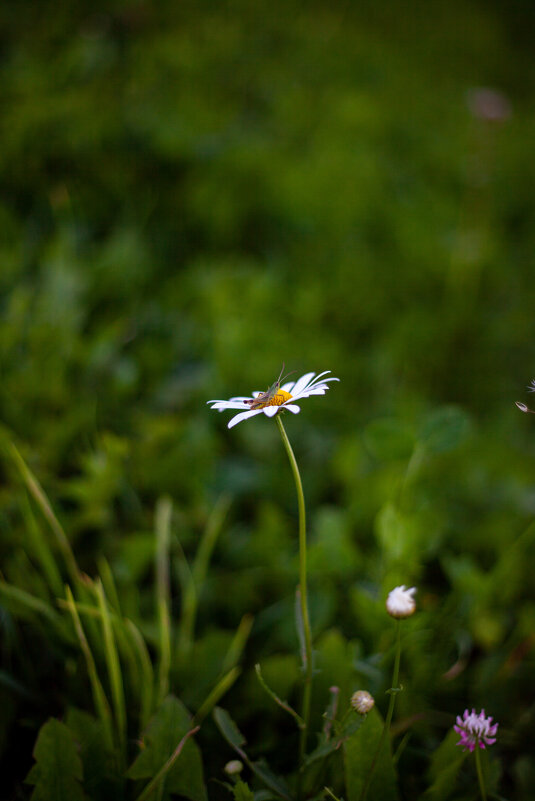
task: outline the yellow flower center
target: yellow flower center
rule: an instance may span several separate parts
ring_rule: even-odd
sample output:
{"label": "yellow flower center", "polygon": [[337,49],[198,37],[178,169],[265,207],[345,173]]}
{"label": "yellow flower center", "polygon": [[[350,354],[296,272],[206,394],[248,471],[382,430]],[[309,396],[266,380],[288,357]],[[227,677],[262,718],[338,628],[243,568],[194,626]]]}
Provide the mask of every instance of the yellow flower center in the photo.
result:
{"label": "yellow flower center", "polygon": [[267,402],[257,407],[258,408],[263,408],[267,406],[280,406],[288,400],[293,396],[288,392],[281,389],[279,389],[277,393]]}

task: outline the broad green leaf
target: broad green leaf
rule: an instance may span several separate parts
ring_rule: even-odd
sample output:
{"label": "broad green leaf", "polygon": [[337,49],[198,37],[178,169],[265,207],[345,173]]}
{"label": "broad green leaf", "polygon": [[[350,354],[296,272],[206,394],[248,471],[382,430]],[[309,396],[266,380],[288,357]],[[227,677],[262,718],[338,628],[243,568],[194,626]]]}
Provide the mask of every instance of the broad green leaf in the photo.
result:
{"label": "broad green leaf", "polygon": [[[160,770],[173,753],[182,739],[192,729],[192,722],[188,711],[180,701],[173,696],[168,696],[161,705],[149,723],[145,737],[145,746],[128,771],[127,776],[132,779],[152,779]],[[169,771],[165,779],[165,789],[170,792],[180,794],[194,801],[206,801],[207,797],[204,781],[200,751],[193,739],[189,738],[176,762]]]}
{"label": "broad green leaf", "polygon": [[407,459],[411,456],[415,443],[414,434],[409,426],[394,418],[385,418],[372,421],[366,428],[364,432],[364,442],[367,448],[376,459],[382,460]]}
{"label": "broad green leaf", "polygon": [[74,735],[66,725],[55,719],[49,719],[42,727],[39,733],[33,753],[36,763],[31,769],[26,779],[27,783],[36,785],[32,795],[32,801],[82,801],[86,798],[81,785],[83,774],[82,762],[78,753]]}
{"label": "broad green leaf", "polygon": [[[344,760],[347,797],[348,801],[358,801],[360,795],[370,771],[383,729],[383,720],[375,707],[369,714],[364,723],[344,744]],[[398,801],[397,783],[389,741],[386,737],[376,762],[374,771],[367,795],[368,801],[375,799],[382,801]]]}
{"label": "broad green leaf", "polygon": [[461,408],[453,406],[444,406],[434,411],[424,420],[419,432],[419,438],[422,445],[429,451],[436,454],[443,453],[454,449],[459,446],[469,433],[471,425],[469,417]]}
{"label": "broad green leaf", "polygon": [[114,801],[121,796],[124,779],[117,772],[117,760],[114,753],[108,749],[103,725],[101,721],[84,711],[72,708],[68,710],[65,722],[75,737],[83,764],[84,788],[89,796],[100,801]]}

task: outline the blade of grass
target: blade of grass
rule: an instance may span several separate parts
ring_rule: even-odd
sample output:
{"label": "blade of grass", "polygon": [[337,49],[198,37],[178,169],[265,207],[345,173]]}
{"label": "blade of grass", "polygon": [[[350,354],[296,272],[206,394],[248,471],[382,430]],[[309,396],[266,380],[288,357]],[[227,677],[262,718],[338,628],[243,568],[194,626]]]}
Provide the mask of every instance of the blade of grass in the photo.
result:
{"label": "blade of grass", "polygon": [[206,576],[211,556],[231,502],[230,496],[224,494],[218,499],[210,515],[200,541],[191,571],[181,547],[178,567],[182,590],[182,609],[178,645],[178,653],[181,664],[186,660],[191,651],[196,621],[198,602]]}
{"label": "blade of grass", "polygon": [[194,580],[198,591],[204,582],[211,556],[224,521],[230,507],[231,499],[228,495],[224,494],[217,501],[210,515],[199,544],[193,565],[192,571]]}
{"label": "blade of grass", "polygon": [[33,552],[42,569],[43,573],[47,580],[51,591],[54,596],[62,595],[63,587],[61,576],[52,551],[48,542],[36,520],[29,499],[26,494],[22,507],[22,512],[31,546]]}
{"label": "blade of grass", "polygon": [[108,672],[118,740],[122,759],[126,760],[126,712],[123,681],[121,667],[111,621],[110,615],[102,581],[97,579],[95,586],[101,616],[104,641],[104,651]]}
{"label": "blade of grass", "polygon": [[159,632],[159,653],[158,688],[158,699],[160,704],[169,692],[169,676],[171,660],[170,590],[169,559],[170,528],[171,524],[172,506],[171,500],[167,497],[163,497],[157,502],[155,519],[156,537],[156,595]]}
{"label": "blade of grass", "polygon": [[61,618],[53,608],[45,601],[32,595],[26,591],[0,579],[0,595],[7,599],[17,603],[29,610],[43,616],[57,627],[61,628]]}
{"label": "blade of grass", "polygon": [[97,561],[98,572],[103,584],[105,595],[111,607],[117,614],[121,615],[121,609],[118,595],[112,571],[108,561],[103,555],[100,555]]}
{"label": "blade of grass", "polygon": [[241,657],[253,625],[254,619],[252,615],[246,613],[242,618],[225,656],[222,666],[222,671],[228,671],[238,663]]}
{"label": "blade of grass", "polygon": [[125,619],[126,627],[130,634],[135,649],[137,653],[141,671],[142,680],[140,690],[140,731],[144,731],[148,723],[153,707],[154,683],[154,675],[153,668],[149,653],[144,640],[139,630],[131,620]]}
{"label": "blade of grass", "polygon": [[236,681],[241,672],[240,668],[235,667],[230,670],[215,686],[201,705],[194,716],[194,721],[200,723],[210,712],[216,705],[220,699]]}
{"label": "blade of grass", "polygon": [[72,592],[69,586],[66,586],[66,603],[71,614],[82,652],[85,658],[91,685],[95,707],[98,715],[102,722],[105,734],[107,747],[111,750],[113,749],[113,731],[111,711],[102,685],[98,676],[95,661],[83,629]]}
{"label": "blade of grass", "polygon": [[27,488],[30,494],[34,499],[49,524],[64,558],[67,569],[72,582],[76,584],[79,578],[79,570],[71,546],[63,528],[58,520],[46,495],[38,481],[25,462],[15,445],[11,441],[8,447],[12,459],[18,469]]}
{"label": "blade of grass", "polygon": [[186,733],[179,743],[174,752],[137,798],[136,801],[146,801],[154,791],[161,783],[178,758],[188,738],[192,736],[198,732],[200,727],[198,726]]}
{"label": "blade of grass", "polygon": [[[140,696],[140,732],[145,729],[153,709],[154,681],[154,671],[148,650],[142,635],[134,622],[127,618],[122,619],[112,613],[108,613],[121,651],[130,662],[134,655],[140,668],[135,671],[139,674],[137,682]],[[101,609],[85,603],[75,602],[75,606],[78,613],[99,621],[103,620]],[[62,599],[57,599],[58,606],[70,609],[70,604]]]}
{"label": "blade of grass", "polygon": [[197,592],[193,575],[181,545],[177,537],[178,549],[178,559],[176,567],[181,588],[181,613],[179,626],[177,650],[177,655],[179,666],[182,667],[187,661],[190,655],[192,648],[197,606]]}

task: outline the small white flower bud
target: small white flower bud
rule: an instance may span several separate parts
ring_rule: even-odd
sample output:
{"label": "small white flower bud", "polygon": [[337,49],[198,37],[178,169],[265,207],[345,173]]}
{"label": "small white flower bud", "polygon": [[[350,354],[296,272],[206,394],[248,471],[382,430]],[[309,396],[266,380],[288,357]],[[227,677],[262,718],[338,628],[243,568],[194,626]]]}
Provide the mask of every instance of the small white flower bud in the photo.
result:
{"label": "small white flower bud", "polygon": [[415,612],[416,606],[413,596],[416,591],[416,586],[406,590],[404,584],[392,590],[389,594],[386,601],[386,607],[388,614],[397,619],[403,619],[409,617]]}
{"label": "small white flower bud", "polygon": [[234,776],[239,774],[243,769],[243,763],[239,760],[231,760],[225,765],[224,770],[229,776]]}
{"label": "small white flower bud", "polygon": [[375,703],[373,696],[367,691],[360,690],[355,692],[352,696],[350,701],[352,708],[361,715],[367,714],[373,707]]}

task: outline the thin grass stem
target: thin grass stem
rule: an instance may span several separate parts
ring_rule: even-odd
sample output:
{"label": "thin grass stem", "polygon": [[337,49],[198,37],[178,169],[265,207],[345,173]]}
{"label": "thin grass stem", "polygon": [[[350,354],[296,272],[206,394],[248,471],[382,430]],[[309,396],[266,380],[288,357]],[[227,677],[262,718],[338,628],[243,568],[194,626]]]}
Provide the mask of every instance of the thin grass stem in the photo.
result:
{"label": "thin grass stem", "polygon": [[26,494],[24,502],[22,505],[22,511],[32,550],[40,564],[44,575],[47,579],[50,590],[54,596],[58,596],[62,594],[63,588],[63,582],[50,545],[43,533],[35,517],[28,494]]}
{"label": "thin grass stem", "polygon": [[42,599],[36,597],[26,591],[0,579],[0,597],[3,596],[9,601],[13,601],[34,613],[41,615],[46,618],[57,627],[61,627],[61,619],[55,609]]}
{"label": "thin grass stem", "polygon": [[9,448],[13,460],[18,469],[29,492],[41,510],[45,518],[49,524],[64,558],[71,581],[76,585],[79,579],[79,571],[73,551],[63,528],[52,508],[47,496],[36,478],[25,462],[15,445],[11,441]]}
{"label": "thin grass stem", "polygon": [[169,677],[171,662],[171,638],[169,557],[172,502],[168,497],[162,497],[157,503],[155,519],[156,537],[156,594],[159,634],[158,700],[161,704],[169,691]]}
{"label": "thin grass stem", "polygon": [[92,690],[95,707],[103,726],[106,743],[111,751],[113,747],[113,732],[111,711],[101,682],[99,678],[94,658],[80,620],[72,592],[69,586],[66,586],[66,603],[71,614],[82,652],[85,658]]}
{"label": "thin grass stem", "polygon": [[230,505],[230,496],[221,494],[209,517],[200,541],[191,571],[181,548],[180,556],[179,573],[182,589],[182,610],[178,640],[178,654],[180,662],[184,663],[192,649],[199,600],[206,577],[212,553]]}
{"label": "thin grass stem", "polygon": [[152,712],[154,691],[154,673],[152,664],[148,650],[144,639],[136,625],[130,619],[125,619],[125,624],[138,655],[141,671],[142,680],[140,690],[140,730],[144,731],[147,725]]}
{"label": "thin grass stem", "polygon": [[108,673],[117,731],[117,738],[122,758],[126,759],[126,711],[122,673],[110,615],[102,581],[98,579],[95,586],[102,623],[104,643],[104,650]]}

